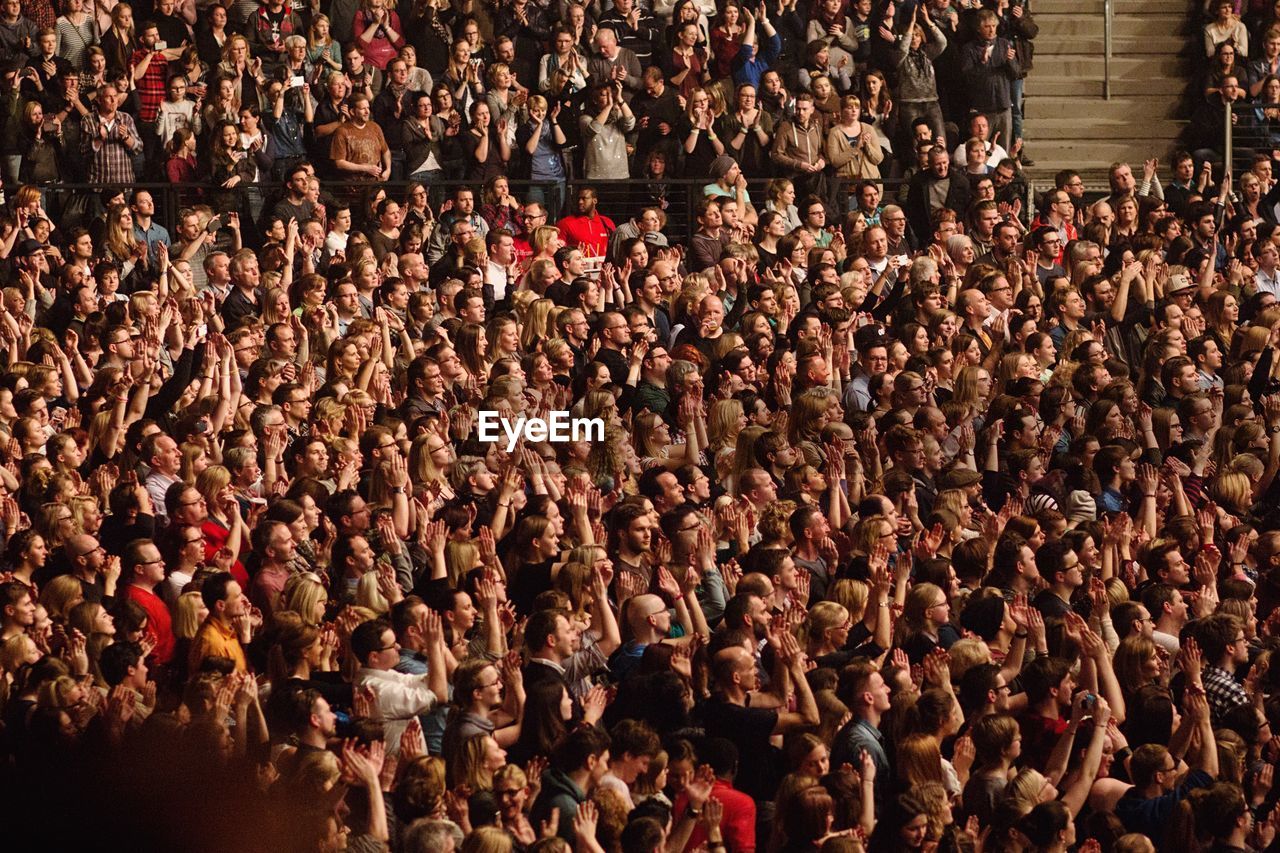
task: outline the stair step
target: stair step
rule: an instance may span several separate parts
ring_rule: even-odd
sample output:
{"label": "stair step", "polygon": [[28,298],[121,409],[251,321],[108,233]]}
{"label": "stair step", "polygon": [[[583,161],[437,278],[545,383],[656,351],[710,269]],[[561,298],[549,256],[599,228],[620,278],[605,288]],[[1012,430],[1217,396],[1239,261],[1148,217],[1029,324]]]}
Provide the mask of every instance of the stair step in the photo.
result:
{"label": "stair step", "polygon": [[[1185,76],[1189,68],[1185,61],[1175,56],[1145,57],[1141,58],[1121,57],[1113,54],[1110,71],[1112,81],[1127,80],[1153,84],[1175,80],[1179,83],[1178,92],[1185,88]],[[1041,55],[1035,56],[1032,77],[1041,76],[1080,81],[1095,80],[1101,81],[1104,77],[1105,63],[1102,55],[1090,56],[1075,56]]]}
{"label": "stair step", "polygon": [[[1159,55],[1177,57],[1187,45],[1186,38],[1180,35],[1128,35],[1114,37],[1112,48],[1113,62],[1116,58],[1138,55]],[[1071,55],[1077,55],[1101,57],[1106,49],[1103,34],[1099,33],[1052,35],[1043,41],[1037,37],[1036,44],[1035,62],[1039,64],[1041,57]]]}
{"label": "stair step", "polygon": [[[1132,15],[1113,17],[1113,37],[1164,36],[1179,36],[1185,45],[1189,44],[1189,25],[1182,15]],[[1094,34],[1101,36],[1106,28],[1102,15],[1084,15],[1073,12],[1051,14],[1036,14],[1036,21],[1040,29],[1036,41],[1037,51],[1043,49],[1047,40],[1058,36],[1080,34]]]}
{"label": "stair step", "polygon": [[1074,117],[1053,117],[1035,118],[1027,117],[1024,126],[1024,136],[1028,139],[1054,139],[1064,141],[1108,140],[1131,135],[1135,129],[1140,129],[1146,138],[1172,140],[1178,138],[1190,122],[1183,120],[1172,119],[1110,120],[1092,119],[1084,122]]}
{"label": "stair step", "polygon": [[[1096,97],[1084,97],[1079,93],[1064,95],[1041,94],[1040,90],[1042,81],[1034,70],[1028,81],[1028,91],[1025,103],[1025,113],[1028,121],[1038,117],[1070,117],[1077,122],[1121,120],[1143,121],[1178,118],[1180,114],[1179,106],[1175,99],[1160,97],[1156,98],[1138,97],[1114,97],[1109,101],[1101,98],[1099,83]],[[1037,91],[1029,91],[1035,86]]]}
{"label": "stair step", "polygon": [[1027,140],[1026,144],[1029,152],[1040,166],[1046,163],[1059,163],[1059,168],[1068,167],[1079,168],[1078,163],[1123,161],[1140,162],[1149,157],[1156,156],[1166,163],[1174,147],[1170,140],[1128,139],[1098,140]]}
{"label": "stair step", "polygon": [[[1037,57],[1035,68],[1026,83],[1026,93],[1029,99],[1032,95],[1074,98],[1084,97],[1097,98],[1103,94],[1103,82],[1101,72],[1095,78],[1081,79],[1055,76],[1043,70]],[[1144,79],[1119,79],[1113,74],[1112,83],[1112,97],[1138,97],[1145,96],[1166,97],[1181,96],[1187,89],[1189,82],[1180,75],[1168,77],[1161,76]]]}
{"label": "stair step", "polygon": [[[1142,17],[1161,16],[1175,18],[1182,22],[1188,21],[1191,5],[1181,0],[1113,0],[1113,20],[1136,16]],[[1034,13],[1037,20],[1047,14],[1073,14],[1083,17],[1095,17],[1101,20],[1104,13],[1104,0],[1038,0],[1034,6]]]}

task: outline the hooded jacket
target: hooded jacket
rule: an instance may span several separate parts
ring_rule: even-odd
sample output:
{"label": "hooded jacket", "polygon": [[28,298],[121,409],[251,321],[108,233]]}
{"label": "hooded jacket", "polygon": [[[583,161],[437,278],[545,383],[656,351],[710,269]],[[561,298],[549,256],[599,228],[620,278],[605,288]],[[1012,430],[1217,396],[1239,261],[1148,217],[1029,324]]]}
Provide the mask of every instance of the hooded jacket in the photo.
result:
{"label": "hooded jacket", "polygon": [[533,825],[539,825],[543,821],[549,820],[553,809],[558,808],[560,817],[557,835],[571,845],[575,845],[576,837],[573,826],[573,819],[579,805],[586,800],[587,796],[565,772],[557,769],[550,769],[544,774],[542,788],[531,809],[530,818]]}

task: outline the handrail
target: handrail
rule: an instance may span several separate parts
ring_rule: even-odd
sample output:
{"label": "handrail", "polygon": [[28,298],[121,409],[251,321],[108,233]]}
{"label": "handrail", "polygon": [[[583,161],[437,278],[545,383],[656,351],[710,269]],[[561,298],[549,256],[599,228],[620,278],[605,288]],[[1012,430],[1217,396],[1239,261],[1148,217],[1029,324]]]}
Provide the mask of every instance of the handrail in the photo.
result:
{"label": "handrail", "polygon": [[1225,116],[1224,121],[1224,175],[1233,176],[1233,152],[1234,142],[1233,137],[1234,133],[1233,102],[1224,101]]}
{"label": "handrail", "polygon": [[[45,195],[47,207],[50,197],[62,203],[53,205],[59,209],[74,197],[98,195],[106,190],[147,190],[153,194],[156,205],[155,220],[174,234],[178,210],[196,203],[209,204],[211,194],[221,191],[207,183],[136,182],[131,184],[81,183],[35,183]],[[616,180],[570,179],[559,184],[512,178],[508,181],[517,196],[522,190],[556,188],[558,200],[566,203],[564,213],[569,212],[568,202],[581,186],[590,186],[597,191],[602,211],[614,217],[620,225],[626,216],[637,215],[641,203],[633,191],[644,189],[653,182],[643,178]],[[696,205],[703,197],[708,178],[671,178],[661,180],[671,190],[667,197],[668,235],[688,242],[697,228]],[[414,183],[407,179],[372,183],[324,179],[323,188],[340,196],[354,191],[383,189],[393,195]],[[882,189],[882,204],[900,203],[895,195],[906,181],[899,177],[875,180]],[[769,178],[750,178],[747,189],[757,210],[763,210]],[[1035,184],[1024,176],[1027,192],[1021,215],[1025,225],[1037,215],[1034,202],[1037,197]],[[441,193],[459,185],[479,189],[477,181],[450,179],[431,182],[431,190]],[[281,191],[282,184],[262,181],[239,186],[241,190],[254,189],[270,199],[271,193]],[[838,178],[839,190],[832,195],[843,204],[859,181]],[[69,219],[54,214],[64,228],[81,224],[76,217],[86,217],[87,210],[80,210]],[[840,226],[846,211],[837,209],[828,216],[828,226]]]}
{"label": "handrail", "polygon": [[1104,100],[1111,100],[1111,64],[1113,41],[1113,0],[1103,0],[1104,14]]}

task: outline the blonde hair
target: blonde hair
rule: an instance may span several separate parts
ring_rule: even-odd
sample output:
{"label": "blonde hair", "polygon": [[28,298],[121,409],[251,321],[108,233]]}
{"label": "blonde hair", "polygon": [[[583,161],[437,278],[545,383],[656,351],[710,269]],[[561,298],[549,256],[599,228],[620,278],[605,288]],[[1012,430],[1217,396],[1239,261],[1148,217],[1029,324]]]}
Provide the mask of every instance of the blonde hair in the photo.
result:
{"label": "blonde hair", "polygon": [[84,600],[83,589],[80,580],[73,575],[60,575],[47,582],[40,594],[39,602],[46,610],[49,616],[56,621],[64,621],[68,619],[71,609]]}
{"label": "blonde hair", "polygon": [[193,590],[188,592],[184,592],[178,597],[174,611],[172,627],[175,638],[189,640],[194,638],[200,626],[199,612],[202,605],[201,594],[199,590]]}
{"label": "blonde hair", "polygon": [[14,673],[22,666],[26,658],[32,650],[39,651],[34,640],[28,635],[24,633],[12,637],[0,644],[0,672],[9,673]]}
{"label": "blonde hair", "polygon": [[473,830],[464,840],[460,849],[460,853],[512,853],[513,847],[512,836],[504,830],[494,826],[483,826]]}
{"label": "blonde hair", "polygon": [[736,399],[716,400],[711,406],[707,425],[710,448],[713,452],[731,446],[731,442],[736,441],[736,436],[739,431],[739,423],[744,413],[741,401]]}
{"label": "blonde hair", "polygon": [[71,693],[80,686],[75,679],[68,675],[61,675],[42,684],[38,692],[37,702],[40,707],[46,707],[64,709],[73,707],[75,703],[71,701]]}
{"label": "blonde hair", "polygon": [[463,585],[463,578],[475,565],[480,556],[479,547],[474,542],[450,540],[445,545],[445,562],[450,586],[456,589],[461,589]]}
{"label": "blonde hair", "polygon": [[806,623],[807,636],[810,643],[819,644],[825,641],[827,631],[842,627],[847,624],[850,618],[849,612],[844,606],[833,601],[819,601],[810,607]]}
{"label": "blonde hair", "polygon": [[307,572],[291,576],[286,582],[282,591],[280,609],[297,613],[307,625],[317,625],[312,616],[319,603],[327,601],[328,597],[327,591],[317,575]]}
{"label": "blonde hair", "polygon": [[870,588],[866,582],[850,578],[843,578],[835,581],[828,587],[828,598],[832,601],[841,604],[855,621],[860,620],[864,616],[869,597]]}
{"label": "blonde hair", "polygon": [[966,673],[977,665],[992,662],[992,658],[990,650],[986,643],[979,638],[967,637],[955,642],[948,651],[950,659],[950,669],[953,677],[958,681]]}

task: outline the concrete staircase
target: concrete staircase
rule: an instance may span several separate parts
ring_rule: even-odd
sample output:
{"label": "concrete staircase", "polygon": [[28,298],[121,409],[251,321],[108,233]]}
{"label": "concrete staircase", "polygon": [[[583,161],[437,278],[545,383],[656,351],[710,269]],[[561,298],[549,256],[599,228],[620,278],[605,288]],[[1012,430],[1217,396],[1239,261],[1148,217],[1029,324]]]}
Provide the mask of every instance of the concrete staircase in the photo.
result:
{"label": "concrete staircase", "polygon": [[1039,184],[1064,167],[1079,170],[1090,185],[1105,181],[1106,170],[1113,161],[1128,161],[1139,175],[1142,161],[1154,155],[1160,158],[1162,179],[1167,180],[1169,157],[1186,125],[1184,100],[1191,78],[1189,27],[1190,7],[1186,0],[1114,0],[1110,101],[1103,98],[1104,64],[1104,20],[1102,0],[1033,0],[1032,7],[1039,26],[1033,70],[1026,82],[1024,135],[1027,151],[1037,164],[1026,171]]}

